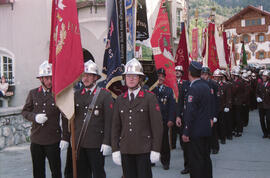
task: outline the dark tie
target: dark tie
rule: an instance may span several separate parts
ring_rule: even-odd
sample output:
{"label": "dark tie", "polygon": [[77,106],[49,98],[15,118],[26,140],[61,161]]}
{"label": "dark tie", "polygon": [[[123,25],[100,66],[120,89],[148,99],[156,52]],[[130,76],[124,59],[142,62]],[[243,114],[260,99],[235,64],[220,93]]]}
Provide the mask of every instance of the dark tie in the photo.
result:
{"label": "dark tie", "polygon": [[134,100],[134,93],[130,93],[130,102],[131,104]]}

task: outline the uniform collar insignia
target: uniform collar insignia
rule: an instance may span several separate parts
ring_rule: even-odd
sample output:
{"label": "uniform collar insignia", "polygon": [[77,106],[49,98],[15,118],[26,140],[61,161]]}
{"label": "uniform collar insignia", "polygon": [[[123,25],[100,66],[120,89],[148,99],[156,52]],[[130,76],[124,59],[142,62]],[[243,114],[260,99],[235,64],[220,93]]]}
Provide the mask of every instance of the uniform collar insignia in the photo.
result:
{"label": "uniform collar insignia", "polygon": [[95,88],[93,92],[93,95],[97,94],[96,93],[97,88]]}
{"label": "uniform collar insignia", "polygon": [[84,87],[81,93],[81,95],[84,95],[86,93],[86,89]]}
{"label": "uniform collar insignia", "polygon": [[127,98],[128,94],[128,91],[126,91],[123,97],[123,98]]}
{"label": "uniform collar insignia", "polygon": [[138,94],[138,97],[144,97],[144,91],[142,90],[140,90]]}
{"label": "uniform collar insignia", "polygon": [[42,86],[40,86],[38,90],[38,92],[42,92]]}

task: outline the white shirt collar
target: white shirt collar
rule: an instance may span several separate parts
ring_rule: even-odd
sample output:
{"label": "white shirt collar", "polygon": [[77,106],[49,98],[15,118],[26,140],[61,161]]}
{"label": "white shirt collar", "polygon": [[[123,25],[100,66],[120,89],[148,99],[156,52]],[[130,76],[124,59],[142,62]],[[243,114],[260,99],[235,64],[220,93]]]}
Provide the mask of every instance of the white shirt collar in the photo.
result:
{"label": "white shirt collar", "polygon": [[90,91],[89,90],[91,91],[91,95],[92,93],[96,87],[96,84],[94,84],[93,87],[89,88],[86,88],[86,91]]}
{"label": "white shirt collar", "polygon": [[129,101],[131,99],[130,96],[131,91],[134,95],[134,100],[141,89],[141,87],[140,87],[138,88],[137,89],[132,91],[130,90],[128,90]]}

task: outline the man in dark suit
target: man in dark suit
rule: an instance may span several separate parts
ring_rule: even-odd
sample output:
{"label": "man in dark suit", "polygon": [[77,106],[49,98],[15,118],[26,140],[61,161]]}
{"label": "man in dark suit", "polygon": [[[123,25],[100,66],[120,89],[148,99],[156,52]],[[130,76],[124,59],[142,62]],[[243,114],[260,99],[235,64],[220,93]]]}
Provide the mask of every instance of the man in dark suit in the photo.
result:
{"label": "man in dark suit", "polygon": [[[111,154],[111,120],[113,109],[113,100],[110,93],[104,89],[101,89],[94,106],[93,112],[88,126],[85,132],[85,139],[81,141],[80,149],[78,153],[77,166],[77,170],[78,178],[85,178],[91,176],[91,170],[94,178],[105,178],[106,176],[104,168],[104,156]],[[89,106],[93,99],[93,98],[97,91],[96,82],[100,77],[97,65],[92,61],[90,60],[85,63],[84,68],[84,73],[82,77],[82,81],[85,87],[75,92],[75,140],[77,143],[84,123],[88,111],[89,113]]]}
{"label": "man in dark suit", "polygon": [[189,148],[190,170],[190,178],[212,178],[212,164],[210,156],[210,152],[211,132],[212,132],[211,127],[213,124],[212,118],[211,97],[211,93],[208,84],[200,79],[202,67],[200,63],[192,61],[189,67],[189,79],[191,83],[188,93],[187,110],[184,118],[185,122],[182,138],[184,142],[190,142]]}
{"label": "man in dark suit", "polygon": [[218,86],[217,82],[211,79],[211,72],[209,67],[203,67],[201,73],[201,77],[208,85],[210,89],[211,93],[211,99],[212,105],[211,103],[212,109],[212,114],[211,118],[212,118],[214,124],[212,129],[211,144],[211,149],[213,154],[217,154],[218,153],[220,148],[218,140],[217,121],[218,123],[218,106],[219,106],[217,94],[218,90]]}
{"label": "man in dark suit", "polygon": [[[51,92],[52,82],[52,72],[51,65],[46,61],[40,65],[39,70],[39,76],[37,77],[41,83],[41,87],[31,90],[29,93],[22,111],[24,118],[33,123],[32,124],[31,134],[30,138],[31,142],[30,149],[32,158],[33,170],[33,178],[45,178],[45,159],[48,159],[52,175],[50,176],[53,178],[61,178],[61,165],[60,150],[63,150],[67,148],[69,144],[68,123],[67,119],[62,116],[61,115],[60,111],[55,104],[54,99]],[[62,129],[59,122],[61,118],[62,122]]]}
{"label": "man in dark suit", "polygon": [[183,151],[184,163],[184,168],[181,172],[181,174],[188,174],[190,171],[189,157],[187,156],[189,155],[188,150],[189,142],[183,142],[182,138],[183,132],[183,128],[185,124],[183,119],[185,116],[187,101],[188,96],[187,96],[189,88],[190,88],[190,82],[188,81],[183,81],[182,83],[178,84],[179,93],[178,98],[178,102],[176,110],[176,124],[179,128],[180,126],[180,141],[181,147]]}
{"label": "man in dark suit", "polygon": [[144,75],[142,66],[139,61],[134,58],[127,63],[125,67],[124,78],[128,89],[129,90],[117,97],[114,107],[112,127],[112,151],[113,149],[112,157],[114,162],[118,165],[122,165],[123,173],[125,178],[152,178],[151,162],[154,163],[159,161],[162,139],[162,118],[159,105],[155,95],[152,93],[141,88],[140,84],[143,80]]}
{"label": "man in dark suit", "polygon": [[168,133],[169,129],[170,128],[174,125],[175,119],[175,103],[176,105],[173,95],[173,90],[169,87],[165,85],[164,84],[166,73],[164,68],[161,68],[157,70],[158,78],[158,86],[153,89],[153,92],[156,96],[158,100],[159,106],[160,107],[163,121],[163,136],[162,141],[161,158],[161,162],[165,171],[169,169],[170,161],[170,150],[169,137]]}

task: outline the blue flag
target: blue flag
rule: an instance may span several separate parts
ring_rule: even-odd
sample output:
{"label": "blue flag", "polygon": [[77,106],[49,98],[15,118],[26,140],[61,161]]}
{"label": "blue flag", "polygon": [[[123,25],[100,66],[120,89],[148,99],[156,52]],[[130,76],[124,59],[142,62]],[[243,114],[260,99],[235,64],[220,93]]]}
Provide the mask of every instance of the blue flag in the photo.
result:
{"label": "blue flag", "polygon": [[104,55],[103,68],[102,72],[106,75],[106,79],[102,82],[104,87],[105,87],[111,91],[114,97],[120,94],[121,94],[121,88],[123,87],[121,84],[123,69],[121,62],[120,54],[119,39],[118,18],[116,5],[115,0],[114,0],[112,4],[111,19],[110,18],[108,33],[106,46]]}

